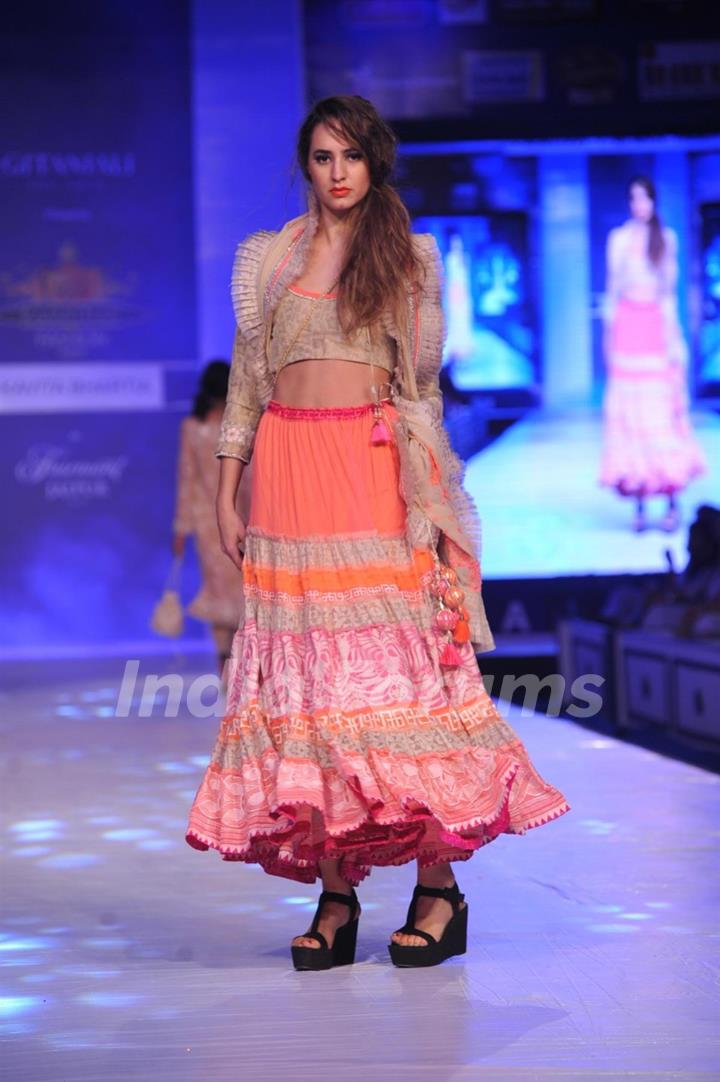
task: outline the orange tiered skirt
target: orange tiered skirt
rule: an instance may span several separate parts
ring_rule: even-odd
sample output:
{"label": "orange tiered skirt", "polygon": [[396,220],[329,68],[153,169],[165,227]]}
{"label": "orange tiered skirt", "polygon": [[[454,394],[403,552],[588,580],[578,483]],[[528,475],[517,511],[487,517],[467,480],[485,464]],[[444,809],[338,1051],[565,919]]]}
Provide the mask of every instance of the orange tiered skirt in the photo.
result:
{"label": "orange tiered skirt", "polygon": [[227,859],[260,864],[267,872],[310,883],[317,879],[320,859],[339,859],[345,880],[357,884],[376,865],[400,864],[418,858],[423,865],[464,859],[502,833],[521,834],[570,810],[562,794],[538,775],[517,735],[501,717],[484,687],[471,644],[462,644],[460,666],[449,670],[438,663],[442,645],[433,624],[434,604],[426,586],[433,559],[429,550],[410,550],[405,535],[405,507],[399,492],[399,463],[395,444],[371,444],[372,409],[366,406],[314,409],[287,407],[272,401],[261,418],[255,441],[251,503],[243,567],[245,622],[235,635],[227,708],[209,765],[191,808],[186,841],[196,849],[216,849]]}

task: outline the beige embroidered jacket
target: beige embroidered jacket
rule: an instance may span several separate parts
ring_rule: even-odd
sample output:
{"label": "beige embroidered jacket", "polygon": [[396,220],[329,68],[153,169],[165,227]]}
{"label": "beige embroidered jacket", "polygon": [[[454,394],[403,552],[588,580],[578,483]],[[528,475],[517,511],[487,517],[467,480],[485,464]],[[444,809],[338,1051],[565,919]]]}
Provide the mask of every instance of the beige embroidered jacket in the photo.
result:
{"label": "beige embroidered jacket", "polygon": [[[470,638],[477,652],[494,650],[494,641],[487,623],[481,593],[480,552],[480,521],[471,499],[463,487],[464,465],[451,449],[443,423],[443,404],[438,379],[445,337],[445,325],[442,307],[442,261],[433,234],[415,234],[413,240],[426,272],[425,283],[419,295],[409,289],[407,330],[404,334],[386,317],[383,328],[396,340],[398,361],[390,389],[399,416],[393,427],[400,458],[400,490],[407,507],[407,539],[412,546],[434,545],[441,560],[456,570],[469,615]],[[217,457],[235,457],[249,464],[259,419],[272,396],[276,374],[269,366],[267,344],[274,310],[287,287],[302,275],[320,214],[317,202],[311,192],[308,212],[287,222],[280,231],[256,231],[239,244],[234,262],[231,289],[236,325],[227,402],[216,452]]]}

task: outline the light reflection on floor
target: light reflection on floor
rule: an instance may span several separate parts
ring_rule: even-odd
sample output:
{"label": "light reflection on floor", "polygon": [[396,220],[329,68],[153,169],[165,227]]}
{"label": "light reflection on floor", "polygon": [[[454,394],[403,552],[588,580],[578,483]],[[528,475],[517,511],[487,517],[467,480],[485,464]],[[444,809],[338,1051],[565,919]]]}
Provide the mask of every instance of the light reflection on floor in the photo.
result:
{"label": "light reflection on floor", "polygon": [[[376,870],[359,891],[364,908],[357,964],[328,974],[296,974],[290,967],[287,942],[310,923],[318,889],[265,875],[261,870],[195,852],[183,843],[185,816],[215,738],[217,719],[112,718],[113,689],[100,677],[97,685],[29,690],[5,697],[2,781],[6,818],[0,958],[0,1029],[9,1079],[162,1080],[334,1078],[342,1049],[342,1078],[474,1078],[478,1070],[507,1079],[591,1079],[644,1071],[648,1077],[718,1071],[718,1048],[712,1018],[720,997],[706,965],[717,936],[713,889],[720,790],[718,777],[552,719],[510,717],[540,771],[567,794],[572,813],[521,838],[503,837],[456,870],[470,904],[471,949],[466,957],[420,974],[392,969],[384,947],[388,932],[402,923],[412,884],[411,868]],[[319,1017],[333,1041],[317,1043]]]}

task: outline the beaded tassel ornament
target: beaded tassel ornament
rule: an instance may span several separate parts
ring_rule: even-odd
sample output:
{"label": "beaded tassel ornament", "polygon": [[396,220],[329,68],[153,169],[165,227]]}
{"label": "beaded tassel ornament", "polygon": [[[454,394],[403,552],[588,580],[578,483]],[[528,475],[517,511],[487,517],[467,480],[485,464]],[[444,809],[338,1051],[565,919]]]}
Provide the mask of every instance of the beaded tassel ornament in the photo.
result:
{"label": "beaded tassel ornament", "polygon": [[391,435],[385,420],[381,405],[376,402],[373,407],[374,421],[371,431],[370,443],[374,445],[383,444],[387,444],[391,442]]}
{"label": "beaded tassel ornament", "polygon": [[392,442],[392,435],[386,421],[382,407],[382,402],[388,399],[382,397],[382,387],[390,388],[390,384],[386,382],[378,385],[375,382],[375,366],[370,359],[372,388],[371,393],[373,400],[373,412],[374,420],[371,431],[370,440],[371,445],[384,445]]}
{"label": "beaded tassel ornament", "polygon": [[[433,551],[435,565],[431,573],[430,592],[437,600],[440,606],[434,617],[435,628],[441,633],[449,635],[440,654],[440,664],[449,668],[456,668],[461,664],[462,659],[456,645],[469,641],[469,615],[463,604],[465,597],[464,593],[457,584],[457,575],[454,569],[440,562],[437,551]],[[390,387],[390,384],[376,385],[374,381],[374,367],[371,360],[372,389],[374,422],[371,430],[370,441],[371,445],[382,445],[392,441],[392,435],[385,420],[382,408],[382,387]]]}
{"label": "beaded tassel ornament", "polygon": [[435,626],[440,633],[449,635],[440,654],[440,664],[449,668],[457,668],[461,663],[462,659],[456,645],[469,641],[468,613],[463,604],[465,595],[457,584],[457,574],[453,569],[441,563],[436,553],[435,564],[430,582],[430,591],[440,604],[434,618]]}

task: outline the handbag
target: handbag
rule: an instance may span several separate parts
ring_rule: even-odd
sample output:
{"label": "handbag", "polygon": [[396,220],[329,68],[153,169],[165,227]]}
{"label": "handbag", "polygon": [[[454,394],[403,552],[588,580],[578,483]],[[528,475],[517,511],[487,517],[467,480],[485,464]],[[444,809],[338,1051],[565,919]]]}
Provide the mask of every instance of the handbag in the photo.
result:
{"label": "handbag", "polygon": [[180,573],[182,564],[182,556],[176,556],[173,560],[161,598],[156,604],[153,609],[149,624],[152,630],[158,634],[170,638],[178,638],[184,630],[184,612],[178,589]]}

